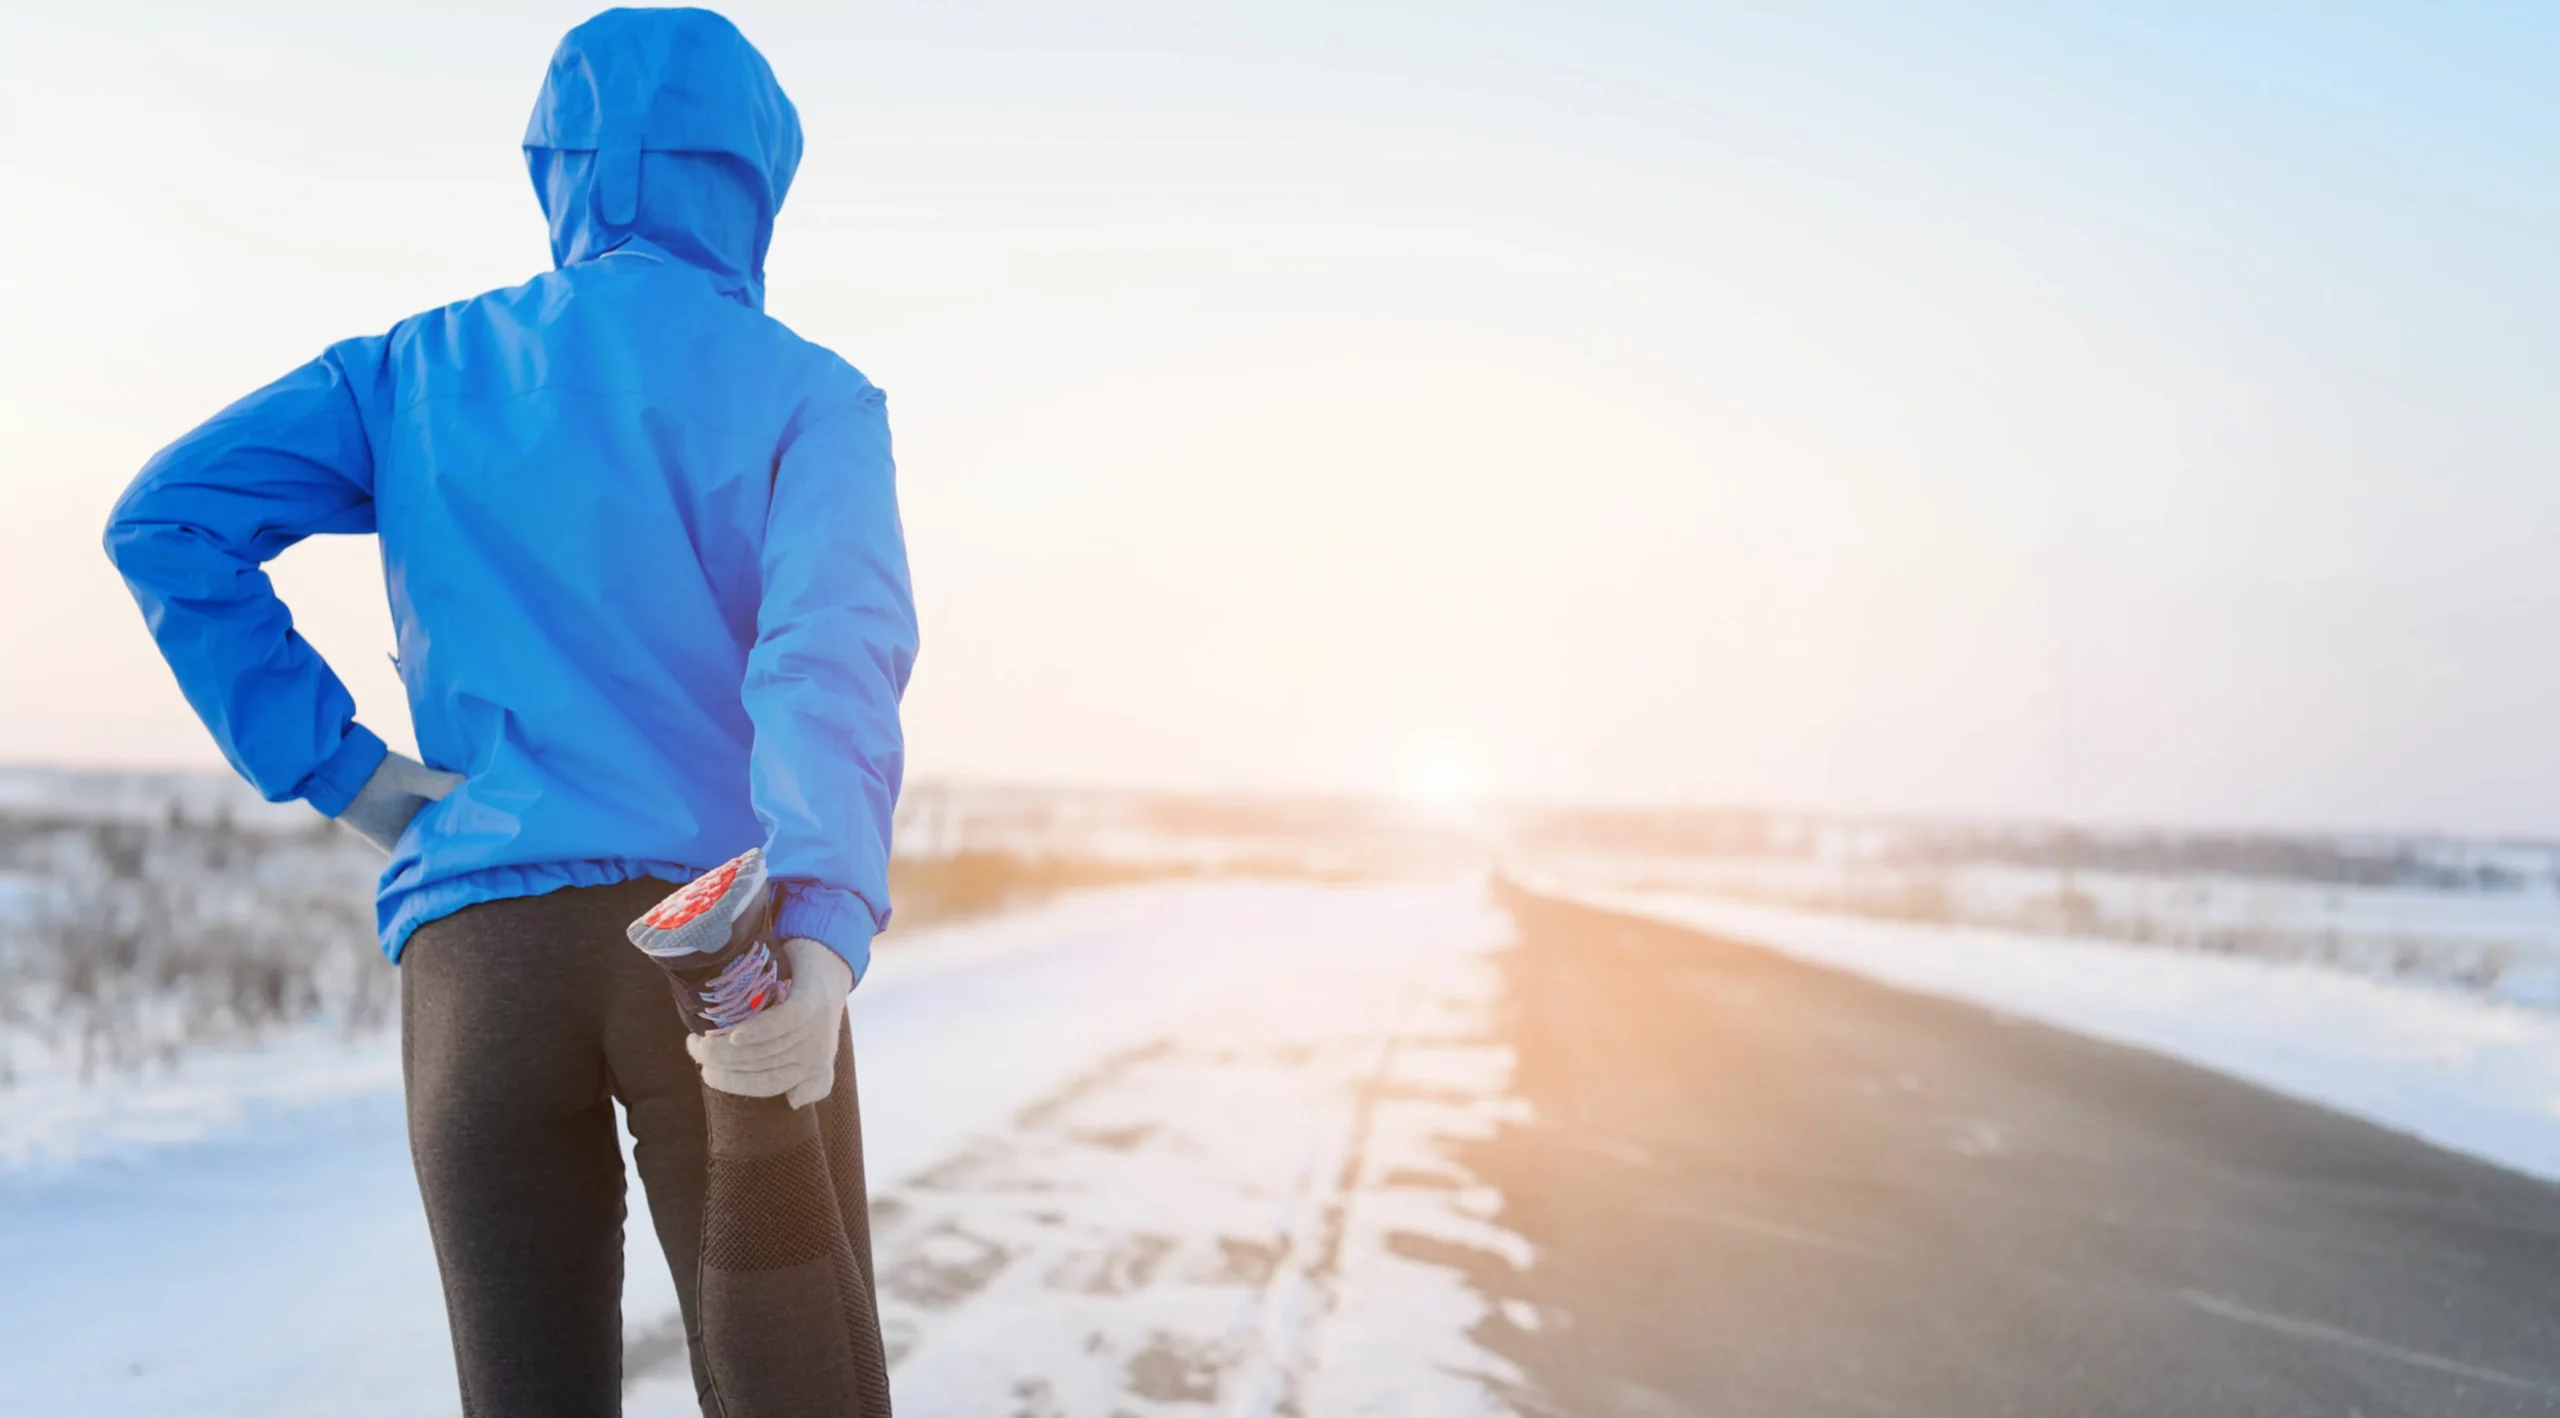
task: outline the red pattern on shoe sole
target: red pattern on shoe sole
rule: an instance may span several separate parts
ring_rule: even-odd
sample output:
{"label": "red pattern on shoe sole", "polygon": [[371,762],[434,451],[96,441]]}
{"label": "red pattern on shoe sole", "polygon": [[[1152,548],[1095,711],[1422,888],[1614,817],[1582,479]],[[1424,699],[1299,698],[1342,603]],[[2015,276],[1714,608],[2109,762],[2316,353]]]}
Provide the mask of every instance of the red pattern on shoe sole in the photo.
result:
{"label": "red pattern on shoe sole", "polygon": [[654,929],[669,930],[682,926],[701,916],[723,897],[734,883],[744,857],[731,861],[698,878],[664,900],[641,919],[642,923]]}

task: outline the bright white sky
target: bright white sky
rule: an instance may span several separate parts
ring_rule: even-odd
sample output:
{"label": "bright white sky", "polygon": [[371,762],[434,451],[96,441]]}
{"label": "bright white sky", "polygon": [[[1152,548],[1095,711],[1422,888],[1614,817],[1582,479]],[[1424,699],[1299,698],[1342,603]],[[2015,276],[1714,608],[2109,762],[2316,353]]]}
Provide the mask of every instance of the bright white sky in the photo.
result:
{"label": "bright white sky", "polygon": [[[2560,11],[2523,7],[1433,4],[988,3],[732,6],[802,109],[809,151],[772,256],[770,309],[889,389],[927,647],[907,706],[915,772],[1012,778],[2065,815],[2084,819],[2560,830],[2560,397]],[[96,546],[106,507],[156,446],[334,339],[530,274],[548,259],[516,143],[551,45],[585,5],[82,5],[0,19],[0,498],[0,760],[216,763]],[[298,618],[395,742],[407,735],[370,542],[304,545],[276,568]]]}

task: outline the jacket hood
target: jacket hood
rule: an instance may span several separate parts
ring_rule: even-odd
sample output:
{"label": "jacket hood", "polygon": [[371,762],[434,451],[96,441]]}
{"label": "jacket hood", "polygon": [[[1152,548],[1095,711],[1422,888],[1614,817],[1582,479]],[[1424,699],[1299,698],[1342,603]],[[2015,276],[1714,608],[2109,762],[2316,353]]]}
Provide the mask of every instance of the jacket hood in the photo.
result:
{"label": "jacket hood", "polygon": [[802,134],[796,111],[762,56],[726,18],[702,9],[612,9],[570,30],[555,51],[523,141],[529,173],[546,216],[556,266],[592,259],[638,241],[710,274],[723,292],[759,308],[772,229],[802,153]]}

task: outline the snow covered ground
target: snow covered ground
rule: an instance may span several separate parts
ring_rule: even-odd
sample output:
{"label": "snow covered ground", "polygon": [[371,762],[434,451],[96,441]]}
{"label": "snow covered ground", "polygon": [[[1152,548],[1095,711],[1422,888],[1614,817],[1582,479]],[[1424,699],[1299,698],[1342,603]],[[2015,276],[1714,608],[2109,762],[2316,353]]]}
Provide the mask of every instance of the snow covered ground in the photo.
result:
{"label": "snow covered ground", "polygon": [[282,1030],[261,1045],[196,1049],[184,1055],[180,1067],[106,1073],[83,1083],[76,1068],[58,1058],[20,1071],[0,1097],[0,1185],[115,1162],[143,1163],[163,1148],[239,1135],[283,1114],[399,1090],[399,1057],[396,1038],[380,1029],[354,1039],[334,1023],[313,1023]]}
{"label": "snow covered ground", "polygon": [[2358,975],[2316,965],[1979,927],[1910,923],[1820,913],[1681,891],[1631,890],[1550,871],[1523,874],[1531,888],[1604,908],[1669,921],[1929,994],[1952,998],[2184,1060],[2534,1175],[2560,1181],[2560,1013],[2462,991]]}
{"label": "snow covered ground", "polygon": [[[1469,1338],[1482,1324],[1539,1322],[1489,1307],[1454,1271],[1406,1255],[1453,1246],[1526,1264],[1525,1245],[1491,1222],[1501,1199],[1448,1159],[1444,1143],[1485,1133],[1518,1107],[1505,1096],[1510,1059],[1485,1018],[1511,927],[1476,881],[1357,888],[1227,883],[1137,887],[1074,897],[1033,913],[891,938],[854,1004],[881,1282],[903,1414],[1503,1413],[1494,1393],[1518,1377]],[[114,1414],[449,1414],[456,1410],[438,1288],[404,1148],[393,1041],[347,1043],[305,1033],[250,1052],[194,1060],[174,1078],[125,1085],[86,1105],[0,1092],[0,1360],[24,1412]],[[664,1267],[637,1226],[626,1309],[634,1415],[694,1412]]]}
{"label": "snow covered ground", "polygon": [[[1501,1196],[1452,1159],[1452,1145],[1524,1115],[1489,1011],[1511,926],[1475,877],[1399,886],[1293,886],[1218,879],[1090,891],[1010,916],[892,934],[854,1004],[883,1300],[902,1414],[1500,1413],[1523,1380],[1486,1345],[1563,1318],[1487,1300],[1434,1256],[1527,1267],[1528,1246],[1500,1225]],[[67,1048],[20,1020],[0,1120],[0,1359],[27,1413],[447,1415],[456,1411],[440,1296],[402,1132],[396,1038],[342,1027],[325,1010],[260,1037],[184,1046],[177,1067],[124,1067],[82,1081]],[[2532,968],[2560,958],[2560,899],[2532,872],[2496,892],[2260,880],[2075,879],[2102,921],[2187,921],[2143,941],[2029,928],[2049,875],[1995,867],[1940,872],[1940,907],[1971,925],[1816,911],[1742,893],[1784,886],[1849,898],[1880,880],[1725,880],[1726,865],[1548,855],[1530,884],[2200,1064],[2560,1181],[2560,1010],[2534,1001]],[[695,1413],[669,1279],[638,1225],[626,1303],[631,1414]],[[185,846],[240,805],[208,790],[173,810],[157,785],[115,816]],[[297,864],[333,840],[278,831],[262,860]],[[2337,944],[2388,943],[2377,969]],[[19,784],[30,801],[59,799],[59,783]],[[1073,828],[1021,809],[1029,833]],[[2297,939],[2325,939],[2325,950],[2281,958]],[[88,828],[63,842],[126,842]]]}
{"label": "snow covered ground", "polygon": [[[2144,871],[2083,866],[2066,869],[1992,860],[1913,860],[1831,853],[1764,854],[1535,853],[1537,864],[1585,884],[1715,897],[1831,914],[2103,938],[2137,944],[2312,963],[2368,976],[2452,987],[2528,1005],[2560,1008],[2560,887],[2538,860],[2500,863],[2494,884],[2432,880],[2355,882],[2225,870]],[[2440,878],[2456,877],[2450,867],[2425,862]]]}

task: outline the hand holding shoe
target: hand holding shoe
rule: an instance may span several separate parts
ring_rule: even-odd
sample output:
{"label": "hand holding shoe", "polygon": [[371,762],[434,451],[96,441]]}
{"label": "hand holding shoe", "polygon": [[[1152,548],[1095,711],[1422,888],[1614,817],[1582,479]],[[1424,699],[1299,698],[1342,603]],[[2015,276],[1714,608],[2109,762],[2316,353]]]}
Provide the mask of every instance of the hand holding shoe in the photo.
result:
{"label": "hand holding shoe", "polygon": [[835,952],[812,938],[792,938],[782,944],[793,974],[788,997],[725,1032],[688,1036],[687,1047],[710,1087],[745,1097],[785,1096],[794,1109],[818,1102],[831,1094],[847,998],[855,982],[851,967]]}

